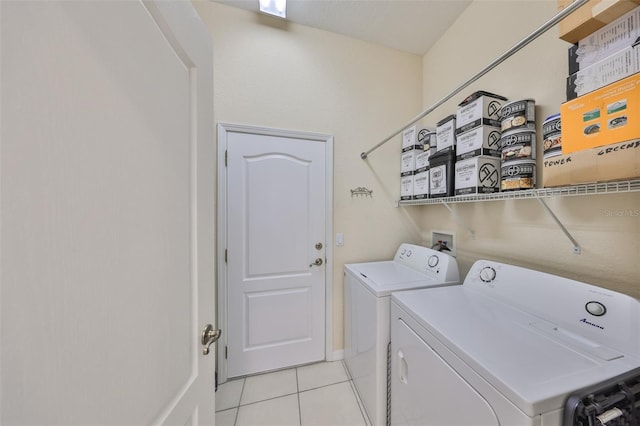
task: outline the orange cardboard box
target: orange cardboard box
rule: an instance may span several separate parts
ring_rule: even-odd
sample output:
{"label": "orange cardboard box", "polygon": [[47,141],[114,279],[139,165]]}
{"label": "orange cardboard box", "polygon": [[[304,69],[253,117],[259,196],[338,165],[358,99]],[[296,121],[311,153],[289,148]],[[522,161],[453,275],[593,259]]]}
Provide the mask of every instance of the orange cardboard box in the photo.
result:
{"label": "orange cardboard box", "polygon": [[[571,43],[576,43],[587,36],[635,8],[640,4],[640,0],[590,0],[584,5],[580,7],[563,19],[559,24],[559,38]],[[573,0],[557,0],[558,12],[571,4]]]}
{"label": "orange cardboard box", "polygon": [[640,137],[640,73],[638,73],[597,90],[567,102],[561,105],[562,137],[562,151],[563,155],[586,149],[602,146],[633,139]]}
{"label": "orange cardboard box", "polygon": [[606,146],[579,151],[571,154],[548,158],[543,160],[543,187],[552,187],[622,180],[630,180],[640,177],[640,139],[636,139]]}

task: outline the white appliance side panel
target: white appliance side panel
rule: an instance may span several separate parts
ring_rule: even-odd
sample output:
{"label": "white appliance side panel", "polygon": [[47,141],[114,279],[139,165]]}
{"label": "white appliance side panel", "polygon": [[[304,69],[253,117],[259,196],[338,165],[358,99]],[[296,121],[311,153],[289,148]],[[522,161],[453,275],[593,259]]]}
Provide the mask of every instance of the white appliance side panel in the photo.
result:
{"label": "white appliance side panel", "polygon": [[392,384],[391,423],[395,426],[411,425],[440,426],[472,425],[481,426],[499,426],[500,424],[494,411],[484,398],[479,394],[425,343],[402,319],[395,319],[392,324]]}
{"label": "white appliance side panel", "polygon": [[349,329],[349,335],[345,337],[345,363],[347,367],[370,420],[373,425],[386,425],[386,370],[387,346],[390,338],[389,319],[390,297],[376,297],[366,289],[362,282],[347,272],[345,283],[345,293],[349,299],[345,307],[348,312],[345,316],[349,322],[345,321],[345,329]]}
{"label": "white appliance side panel", "polygon": [[345,269],[344,276],[343,292],[344,296],[344,360],[348,370],[349,368],[349,364],[354,355],[354,340],[357,335],[353,318],[356,314],[357,306],[354,301],[353,288],[356,279],[353,275]]}

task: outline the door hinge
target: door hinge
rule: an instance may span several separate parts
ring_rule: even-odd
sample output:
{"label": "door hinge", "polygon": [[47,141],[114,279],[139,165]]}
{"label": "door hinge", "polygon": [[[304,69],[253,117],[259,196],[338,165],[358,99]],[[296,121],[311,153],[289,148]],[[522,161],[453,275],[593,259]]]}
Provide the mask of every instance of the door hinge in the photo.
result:
{"label": "door hinge", "polygon": [[228,165],[228,150],[225,150],[225,167],[229,166]]}
{"label": "door hinge", "polygon": [[228,346],[225,346],[225,359],[228,359]]}
{"label": "door hinge", "polygon": [[229,250],[225,249],[224,260],[226,264],[228,261],[228,251]]}

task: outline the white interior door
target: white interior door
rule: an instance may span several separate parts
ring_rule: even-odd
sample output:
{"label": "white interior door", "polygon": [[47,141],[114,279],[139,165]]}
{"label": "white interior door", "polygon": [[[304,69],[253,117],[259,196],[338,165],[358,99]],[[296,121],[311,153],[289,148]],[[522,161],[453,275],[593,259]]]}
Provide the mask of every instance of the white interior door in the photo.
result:
{"label": "white interior door", "polygon": [[326,216],[326,140],[316,140],[288,134],[267,134],[259,132],[236,131],[226,133],[227,155],[227,316],[227,374],[232,377],[322,360],[325,358],[325,294],[326,260],[325,222]]}
{"label": "white interior door", "polygon": [[0,423],[5,424],[193,424],[214,422],[214,357],[204,357],[198,335],[206,323],[214,323],[214,178],[212,52],[210,36],[189,2],[89,1],[49,1],[0,1],[1,54],[0,227],[0,310],[2,327],[0,360]]}

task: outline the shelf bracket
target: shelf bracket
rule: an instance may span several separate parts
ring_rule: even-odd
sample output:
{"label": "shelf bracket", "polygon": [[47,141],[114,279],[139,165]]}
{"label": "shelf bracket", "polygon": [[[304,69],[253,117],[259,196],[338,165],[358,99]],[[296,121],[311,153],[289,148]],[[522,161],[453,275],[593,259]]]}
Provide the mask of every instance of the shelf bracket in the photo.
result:
{"label": "shelf bracket", "polygon": [[573,254],[581,254],[581,250],[579,245],[575,239],[572,236],[567,229],[553,212],[544,201],[543,199],[537,197],[537,200],[547,211],[553,219],[573,245]]}
{"label": "shelf bracket", "polygon": [[475,240],[475,232],[466,222],[462,220],[458,214],[452,209],[448,203],[444,202],[441,203],[449,210],[455,221],[467,229],[470,233],[473,239]]}

